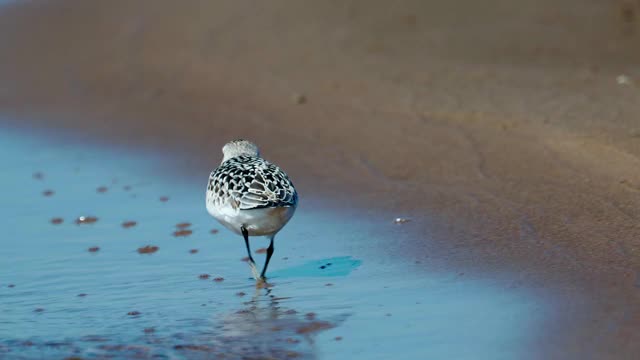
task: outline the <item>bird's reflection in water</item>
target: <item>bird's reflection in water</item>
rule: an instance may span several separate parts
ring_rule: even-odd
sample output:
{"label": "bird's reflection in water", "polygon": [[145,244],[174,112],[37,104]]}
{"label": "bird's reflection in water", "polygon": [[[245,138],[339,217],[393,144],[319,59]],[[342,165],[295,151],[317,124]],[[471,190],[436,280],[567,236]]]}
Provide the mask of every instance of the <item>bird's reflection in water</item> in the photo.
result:
{"label": "bird's reflection in water", "polygon": [[314,336],[319,332],[335,327],[337,322],[317,319],[315,313],[301,313],[284,305],[288,297],[277,297],[272,286],[268,284],[256,286],[255,292],[251,300],[244,303],[244,307],[237,311],[224,317],[221,326],[223,340],[227,345],[234,344],[227,349],[229,357],[270,358],[296,358],[315,359]]}
{"label": "bird's reflection in water", "polygon": [[[250,301],[244,302],[239,310],[224,315],[204,331],[200,330],[192,333],[177,333],[167,336],[145,328],[143,336],[124,343],[108,336],[86,336],[80,339],[61,342],[45,341],[17,341],[0,342],[0,357],[18,350],[25,354],[25,358],[41,358],[45,353],[47,358],[109,359],[168,359],[173,358],[196,359],[314,359],[318,357],[314,342],[315,335],[322,331],[336,327],[344,320],[346,316],[340,316],[330,320],[320,319],[312,312],[303,313],[284,306],[289,298],[276,296],[272,285],[257,286]],[[198,325],[198,321],[191,319],[194,325]]]}

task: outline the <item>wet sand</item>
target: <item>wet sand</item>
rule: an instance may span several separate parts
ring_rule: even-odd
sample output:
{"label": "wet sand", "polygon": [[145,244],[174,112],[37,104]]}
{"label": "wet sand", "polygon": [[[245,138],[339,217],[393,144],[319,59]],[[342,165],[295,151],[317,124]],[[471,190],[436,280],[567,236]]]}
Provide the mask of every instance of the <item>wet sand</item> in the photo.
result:
{"label": "wet sand", "polygon": [[[408,239],[402,225],[377,221],[359,211],[336,211],[309,195],[300,211],[276,239],[276,252],[270,266],[268,285],[257,287],[250,275],[241,238],[225,229],[211,232],[212,218],[196,204],[202,201],[201,181],[158,175],[153,169],[169,163],[165,152],[142,154],[111,146],[101,147],[78,140],[74,135],[0,128],[0,162],[8,166],[0,180],[0,187],[11,189],[0,212],[0,227],[5,229],[0,245],[4,250],[0,270],[0,359],[68,358],[99,359],[217,358],[232,359],[294,358],[298,359],[345,358],[354,359],[423,358],[490,359],[534,358],[529,345],[541,323],[553,312],[553,296],[474,274],[450,271],[423,271],[422,265],[384,256],[367,248],[374,244]],[[252,249],[258,262],[264,263],[266,238],[251,238]],[[57,190],[55,199],[42,196],[39,190],[43,185]],[[138,219],[136,227],[122,228],[121,218]],[[54,214],[70,221],[54,224],[47,221]],[[160,201],[157,194],[171,194],[169,201]],[[190,230],[176,239],[174,229]]]}
{"label": "wet sand", "polygon": [[287,169],[303,196],[325,196],[333,206],[372,208],[371,216],[385,222],[402,215],[413,219],[402,227],[411,240],[390,244],[372,244],[372,250],[424,264],[426,270],[440,267],[511,279],[514,284],[557,293],[559,315],[547,322],[534,347],[554,358],[632,358],[640,345],[640,132],[639,5],[634,2],[567,1],[560,5],[550,1],[469,3],[464,6],[434,1],[406,1],[390,10],[377,1],[321,2],[278,1],[260,5],[234,2],[90,2],[67,0],[6,6],[1,13],[0,112],[22,120],[19,125],[70,129],[97,142],[122,144],[141,150],[161,148],[191,159],[158,172],[204,178],[219,159],[220,148],[229,138],[246,137],[260,144],[266,157]]}

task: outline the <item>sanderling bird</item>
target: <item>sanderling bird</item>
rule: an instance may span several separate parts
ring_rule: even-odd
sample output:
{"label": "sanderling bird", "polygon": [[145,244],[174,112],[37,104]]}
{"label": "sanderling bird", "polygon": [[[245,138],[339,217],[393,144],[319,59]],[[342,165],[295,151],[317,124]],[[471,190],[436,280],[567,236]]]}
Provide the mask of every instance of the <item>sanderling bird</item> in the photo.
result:
{"label": "sanderling bird", "polygon": [[[254,144],[246,140],[236,140],[228,143],[222,148],[223,156],[222,162],[210,175],[206,193],[206,210],[223,225],[232,231],[243,236],[248,254],[248,261],[255,280],[266,280],[265,274],[269,263],[274,251],[274,237],[292,217],[297,206],[298,196],[292,183],[285,172],[275,165],[261,158],[258,147]],[[270,241],[264,266],[259,276],[251,252],[249,242],[249,236],[267,236]]]}

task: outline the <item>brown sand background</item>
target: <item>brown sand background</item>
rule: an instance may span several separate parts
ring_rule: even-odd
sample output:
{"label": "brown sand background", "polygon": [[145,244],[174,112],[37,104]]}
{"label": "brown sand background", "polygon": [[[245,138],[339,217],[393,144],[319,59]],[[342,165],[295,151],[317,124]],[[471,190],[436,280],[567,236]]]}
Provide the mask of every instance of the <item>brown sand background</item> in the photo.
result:
{"label": "brown sand background", "polygon": [[449,267],[488,274],[510,272],[513,285],[556,294],[558,310],[532,345],[550,358],[634,358],[640,351],[640,19],[640,1],[565,0],[477,1],[307,1],[102,1],[62,0],[26,2],[7,6],[0,13],[0,113],[21,121],[54,128],[72,128],[94,140],[189,154],[192,160],[166,169],[167,173],[204,176],[220,160],[220,147],[229,139],[241,137],[257,141],[267,158],[285,167],[303,195],[335,198],[334,203],[386,211],[383,222],[404,214],[414,220],[402,229],[414,234],[411,243],[371,244],[390,254],[425,263],[444,261]]}

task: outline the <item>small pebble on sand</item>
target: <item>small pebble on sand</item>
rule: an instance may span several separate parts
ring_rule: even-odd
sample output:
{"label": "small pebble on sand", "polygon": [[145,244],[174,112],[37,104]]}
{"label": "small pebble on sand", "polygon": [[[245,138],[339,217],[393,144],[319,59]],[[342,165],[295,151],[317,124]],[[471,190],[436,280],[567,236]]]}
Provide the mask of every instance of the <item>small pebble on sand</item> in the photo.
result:
{"label": "small pebble on sand", "polygon": [[183,237],[188,236],[192,234],[192,230],[182,229],[184,230],[179,230],[174,232],[173,235],[175,237]]}
{"label": "small pebble on sand", "polygon": [[135,221],[126,221],[122,223],[122,227],[125,228],[129,228],[133,227],[137,225],[137,222]]}
{"label": "small pebble on sand", "polygon": [[79,216],[75,221],[75,222],[77,225],[88,224],[92,224],[98,221],[98,219],[97,217],[89,216]]}
{"label": "small pebble on sand", "polygon": [[159,247],[155,246],[147,245],[148,246],[141,247],[137,249],[137,252],[140,254],[150,254],[154,253],[158,251]]}
{"label": "small pebble on sand", "polygon": [[410,219],[401,217],[397,217],[399,218],[394,219],[394,223],[397,224],[403,224],[408,222],[411,221]]}
{"label": "small pebble on sand", "polygon": [[623,74],[616,76],[616,80],[617,84],[622,85],[629,85],[631,84],[631,80],[629,76]]}
{"label": "small pebble on sand", "polygon": [[294,104],[301,105],[306,103],[307,102],[307,98],[304,94],[298,93],[296,93],[292,95],[292,102],[293,100]]}

